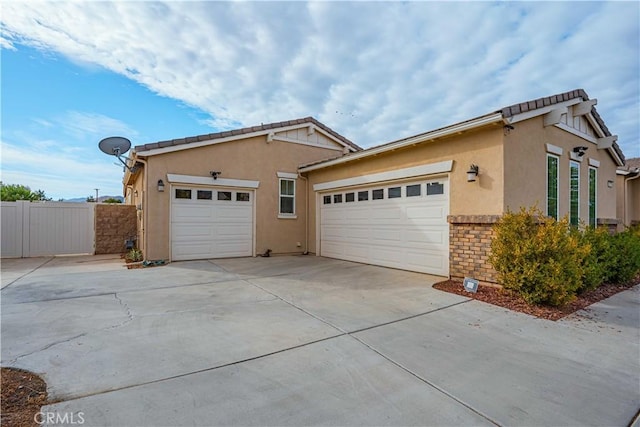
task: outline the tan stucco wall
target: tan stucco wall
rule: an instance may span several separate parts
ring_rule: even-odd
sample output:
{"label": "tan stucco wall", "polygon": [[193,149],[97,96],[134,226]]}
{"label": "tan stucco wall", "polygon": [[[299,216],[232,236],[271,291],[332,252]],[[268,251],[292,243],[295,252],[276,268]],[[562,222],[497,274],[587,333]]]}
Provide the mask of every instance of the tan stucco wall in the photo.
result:
{"label": "tan stucco wall", "polygon": [[[616,185],[619,197],[617,203],[617,216],[620,221],[619,230],[623,230],[625,226],[629,226],[640,222],[640,177],[627,180],[628,176],[624,175],[618,175]],[[626,201],[624,200],[625,192],[624,190],[626,184]]]}
{"label": "tan stucco wall", "polygon": [[[278,141],[266,142],[266,135],[249,139],[229,142],[147,157],[148,178],[147,205],[147,223],[144,228],[147,235],[145,255],[146,259],[170,259],[170,211],[171,187],[166,174],[176,174],[206,177],[211,180],[211,185],[217,184],[210,175],[210,170],[222,171],[221,178],[230,179],[257,180],[261,183],[256,191],[256,253],[261,253],[270,248],[275,254],[303,252],[305,248],[306,186],[304,179],[298,179],[296,183],[296,219],[279,219],[279,180],[276,172],[297,173],[298,165],[324,159],[339,156],[341,152],[322,148]],[[157,192],[157,183],[160,178],[164,181],[166,188],[164,192]]]}
{"label": "tan stucco wall", "polygon": [[125,204],[133,205],[136,206],[137,233],[136,238],[136,247],[145,253],[145,249],[143,236],[145,224],[144,221],[143,209],[144,187],[143,182],[144,166],[140,166],[135,175],[125,174],[124,190]]}
{"label": "tan stucco wall", "polygon": [[597,145],[554,126],[543,127],[543,117],[541,116],[513,124],[514,128],[505,137],[505,207],[514,210],[536,204],[542,211],[546,211],[546,144],[548,143],[564,149],[559,162],[559,216],[563,217],[569,213],[569,175],[570,153],[575,146],[589,147],[580,164],[580,218],[588,223],[588,180],[589,158],[600,161],[597,174],[597,218],[616,219],[616,186],[608,189],[607,180],[616,181],[616,165],[607,150],[597,150]]}
{"label": "tan stucco wall", "polygon": [[627,182],[629,195],[629,203],[630,209],[628,213],[629,223],[634,224],[640,222],[640,177],[636,178]]}
{"label": "tan stucco wall", "polygon": [[[393,170],[401,168],[437,163],[442,161],[453,160],[453,169],[449,175],[450,183],[450,215],[486,215],[499,214],[503,211],[502,162],[502,145],[503,131],[501,125],[494,125],[478,130],[443,139],[356,160],[320,170],[307,172],[311,191],[314,184]],[[313,194],[310,200],[309,229],[309,251],[314,253],[316,241],[316,199]],[[477,182],[468,183],[466,173],[472,163],[478,165],[480,169]]]}

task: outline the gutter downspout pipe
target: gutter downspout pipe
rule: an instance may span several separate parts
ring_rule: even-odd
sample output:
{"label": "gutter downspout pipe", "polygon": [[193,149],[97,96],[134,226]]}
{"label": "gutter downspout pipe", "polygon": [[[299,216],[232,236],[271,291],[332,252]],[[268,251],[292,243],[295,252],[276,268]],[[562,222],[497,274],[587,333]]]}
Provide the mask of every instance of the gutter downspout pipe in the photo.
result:
{"label": "gutter downspout pipe", "polygon": [[308,178],[303,176],[299,171],[298,176],[305,181],[305,185],[306,189],[305,194],[305,243],[303,255],[307,255],[309,253],[308,249],[309,231],[309,183]]}
{"label": "gutter downspout pipe", "polygon": [[629,214],[630,208],[628,202],[628,182],[632,180],[636,179],[640,177],[640,168],[636,168],[633,172],[629,170],[629,175],[633,175],[632,176],[624,178],[624,226],[630,225],[630,221]]}

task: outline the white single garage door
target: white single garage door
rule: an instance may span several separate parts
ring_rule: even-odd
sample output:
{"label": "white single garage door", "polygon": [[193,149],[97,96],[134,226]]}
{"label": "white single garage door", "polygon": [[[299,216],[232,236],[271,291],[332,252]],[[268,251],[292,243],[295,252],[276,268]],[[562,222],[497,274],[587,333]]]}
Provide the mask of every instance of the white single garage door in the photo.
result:
{"label": "white single garage door", "polygon": [[207,187],[194,187],[177,185],[172,187],[171,226],[171,240],[172,260],[185,260],[253,256],[253,228],[254,194],[253,190],[244,190]]}
{"label": "white single garage door", "polygon": [[447,177],[429,180],[419,180],[403,183],[362,187],[321,193],[320,202],[320,251],[322,256],[444,276],[448,276],[449,254],[449,229],[447,221],[449,206],[449,190]]}

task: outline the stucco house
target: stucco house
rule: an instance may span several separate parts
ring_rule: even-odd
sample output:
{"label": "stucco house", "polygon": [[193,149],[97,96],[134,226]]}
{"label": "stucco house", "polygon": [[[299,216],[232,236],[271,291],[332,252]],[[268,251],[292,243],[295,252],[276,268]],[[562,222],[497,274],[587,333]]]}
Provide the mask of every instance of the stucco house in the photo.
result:
{"label": "stucco house", "polygon": [[313,118],[306,118],[136,146],[131,154],[131,164],[135,166],[135,173],[127,170],[124,177],[125,203],[137,205],[138,211],[138,245],[147,259],[184,260],[249,256],[254,256],[269,249],[275,253],[292,253],[305,251],[305,244],[308,194],[306,182],[298,176],[298,166],[302,164],[361,150],[358,146]]}
{"label": "stucco house", "polygon": [[254,256],[270,249],[274,254],[311,252],[317,255],[453,277],[472,276],[485,281],[495,281],[495,273],[487,262],[493,223],[507,210],[537,204],[545,213],[558,218],[568,214],[572,222],[617,227],[615,171],[625,163],[623,153],[594,107],[597,102],[580,89],[513,105],[476,118],[364,150],[312,118],[137,146],[131,155],[138,172],[124,174],[126,200],[139,206],[139,243],[147,259],[179,260],[239,256]]}

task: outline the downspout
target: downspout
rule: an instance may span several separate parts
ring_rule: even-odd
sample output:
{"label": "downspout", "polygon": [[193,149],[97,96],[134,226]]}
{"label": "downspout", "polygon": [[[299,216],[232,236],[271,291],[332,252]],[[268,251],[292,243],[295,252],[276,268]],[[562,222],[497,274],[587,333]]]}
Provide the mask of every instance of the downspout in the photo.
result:
{"label": "downspout", "polygon": [[305,243],[303,255],[308,255],[309,251],[308,250],[309,223],[309,183],[308,178],[304,177],[299,171],[298,176],[305,181],[306,186],[305,197]]}
{"label": "downspout", "polygon": [[630,224],[629,213],[630,209],[628,205],[627,192],[628,194],[628,182],[632,180],[636,179],[640,177],[640,169],[636,168],[633,173],[630,170],[630,174],[635,174],[630,177],[624,178],[624,225]]}

